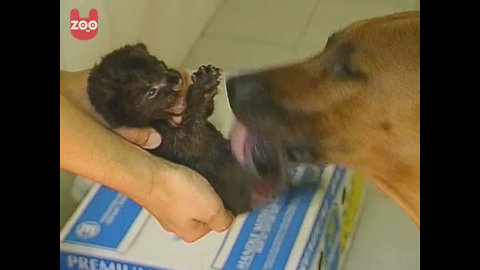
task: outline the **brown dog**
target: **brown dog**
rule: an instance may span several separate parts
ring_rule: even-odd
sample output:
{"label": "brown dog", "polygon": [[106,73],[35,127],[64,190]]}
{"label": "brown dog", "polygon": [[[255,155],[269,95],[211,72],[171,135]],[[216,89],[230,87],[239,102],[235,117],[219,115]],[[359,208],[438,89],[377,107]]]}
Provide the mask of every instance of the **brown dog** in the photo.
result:
{"label": "brown dog", "polygon": [[396,14],[357,22],[331,36],[323,52],[306,61],[288,66],[242,75],[228,79],[227,86],[230,105],[238,120],[232,131],[232,147],[237,157],[241,161],[263,150],[249,149],[249,138],[261,136],[279,141],[288,149],[295,149],[317,162],[326,162],[344,165],[367,176],[388,196],[401,206],[420,228],[420,12],[403,12]]}

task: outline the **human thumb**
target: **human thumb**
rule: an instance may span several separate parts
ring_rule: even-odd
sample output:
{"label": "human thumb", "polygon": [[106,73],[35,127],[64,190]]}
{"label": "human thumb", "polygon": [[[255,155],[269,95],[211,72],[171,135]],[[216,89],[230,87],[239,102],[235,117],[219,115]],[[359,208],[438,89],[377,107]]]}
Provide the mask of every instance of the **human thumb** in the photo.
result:
{"label": "human thumb", "polygon": [[162,140],[161,136],[157,131],[152,128],[127,128],[124,127],[116,129],[114,131],[127,140],[143,148],[148,149],[154,149],[160,146]]}
{"label": "human thumb", "polygon": [[232,224],[234,220],[234,215],[233,217],[232,213],[227,210],[223,209],[217,214],[207,222],[208,226],[213,230],[218,232],[222,232],[228,229]]}

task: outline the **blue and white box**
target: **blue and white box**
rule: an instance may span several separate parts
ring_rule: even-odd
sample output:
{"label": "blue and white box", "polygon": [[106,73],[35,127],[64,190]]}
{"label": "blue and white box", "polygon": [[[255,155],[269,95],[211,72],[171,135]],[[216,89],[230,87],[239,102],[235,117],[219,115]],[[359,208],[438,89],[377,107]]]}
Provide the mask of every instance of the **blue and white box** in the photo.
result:
{"label": "blue and white box", "polygon": [[365,192],[361,176],[344,168],[332,165],[316,166],[302,164],[293,166],[291,172],[297,182],[311,181],[318,184],[308,188],[290,190],[271,203],[258,210],[237,217],[231,229],[223,233],[212,232],[196,242],[191,244],[185,243],[172,234],[165,232],[156,220],[148,212],[126,197],[108,188],[97,185],[90,190],[60,233],[60,270],[148,270],[171,269],[185,270],[222,269],[228,270],[239,269],[323,269],[333,270],[340,269],[350,246]]}

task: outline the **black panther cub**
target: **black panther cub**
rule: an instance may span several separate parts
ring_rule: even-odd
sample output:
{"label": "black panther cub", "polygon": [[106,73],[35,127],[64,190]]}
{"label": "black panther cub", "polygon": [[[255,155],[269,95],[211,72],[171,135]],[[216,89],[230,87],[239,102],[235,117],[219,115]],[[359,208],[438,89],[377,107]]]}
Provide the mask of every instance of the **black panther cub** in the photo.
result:
{"label": "black panther cub", "polygon": [[152,127],[159,131],[162,136],[162,146],[149,151],[153,154],[194,169],[207,179],[222,199],[226,208],[236,215],[251,210],[254,184],[261,181],[258,176],[242,167],[232,155],[229,141],[206,119],[213,113],[213,98],[216,93],[221,74],[220,70],[212,66],[201,66],[191,77],[191,84],[183,73],[167,67],[165,63],[149,54],[145,45],[140,43],[134,45],[127,45],[108,54],[91,70],[88,80],[88,94],[91,102],[95,108],[112,128],[125,127]]}

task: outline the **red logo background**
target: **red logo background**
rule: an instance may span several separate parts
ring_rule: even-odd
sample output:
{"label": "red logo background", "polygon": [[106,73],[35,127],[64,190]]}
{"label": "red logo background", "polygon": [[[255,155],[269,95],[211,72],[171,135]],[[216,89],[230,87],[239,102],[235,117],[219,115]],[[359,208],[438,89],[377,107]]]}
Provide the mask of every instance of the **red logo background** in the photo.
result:
{"label": "red logo background", "polygon": [[78,9],[72,9],[70,15],[70,28],[72,36],[80,40],[87,40],[91,39],[97,35],[98,29],[98,11],[95,9],[90,9],[88,18],[80,18]]}

